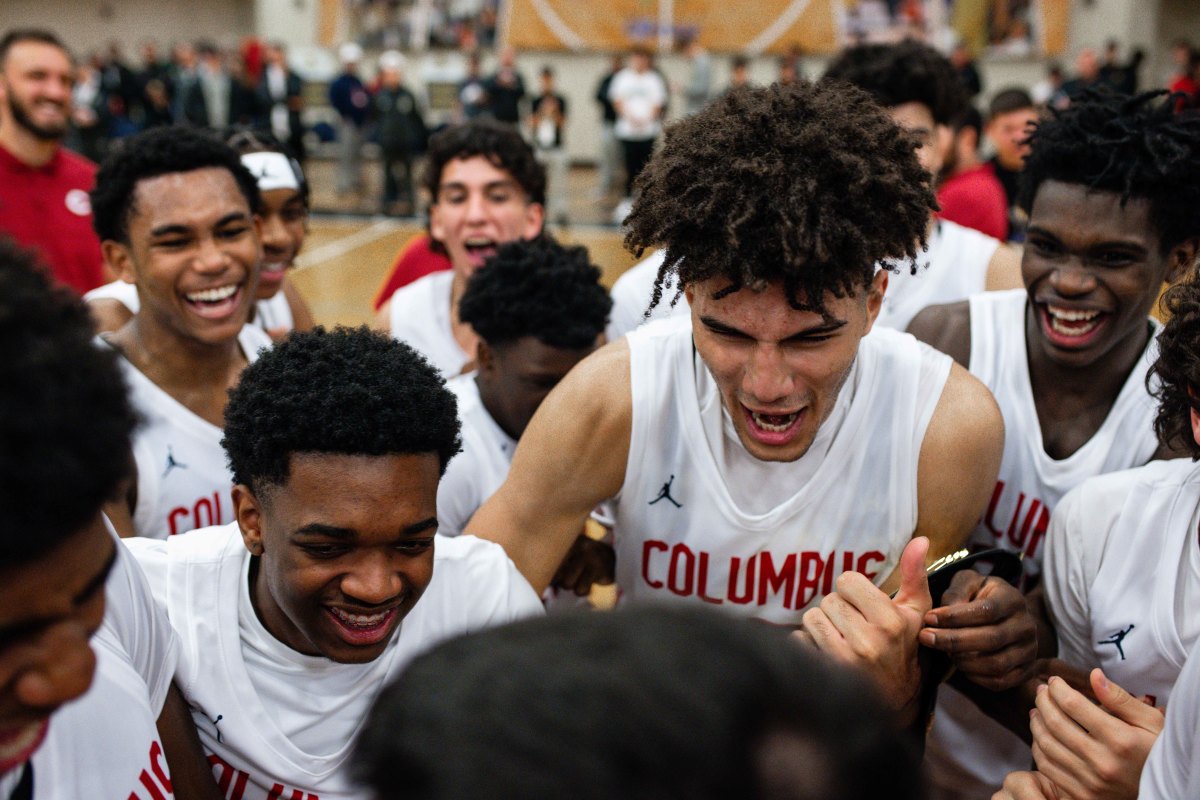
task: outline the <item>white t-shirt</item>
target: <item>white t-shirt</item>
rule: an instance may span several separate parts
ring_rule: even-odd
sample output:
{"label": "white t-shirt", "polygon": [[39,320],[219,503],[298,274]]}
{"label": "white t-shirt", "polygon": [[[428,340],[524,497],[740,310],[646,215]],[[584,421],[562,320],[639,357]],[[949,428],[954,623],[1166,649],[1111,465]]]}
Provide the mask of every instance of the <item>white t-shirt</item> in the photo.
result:
{"label": "white t-shirt", "polygon": [[433,577],[420,600],[404,621],[382,656],[367,665],[343,664],[298,654],[275,640],[261,625],[250,603],[248,573],[251,558],[236,523],[165,540],[126,540],[146,572],[156,599],[164,606],[183,643],[177,682],[192,708],[199,734],[220,786],[242,786],[244,800],[318,796],[323,800],[365,798],[367,790],[353,785],[344,768],[355,737],[374,698],[408,661],[447,637],[541,613],[539,599],[498,545],[471,537],[436,537]]}
{"label": "white t-shirt", "polygon": [[649,321],[690,314],[690,308],[685,297],[681,296],[673,307],[670,302],[675,297],[677,282],[674,273],[669,276],[658,303],[647,318],[646,313],[652,299],[658,273],[665,259],[665,250],[658,250],[628,270],[617,279],[611,291],[613,304],[606,332],[607,340],[612,342]]}
{"label": "white t-shirt", "polygon": [[[1043,543],[1055,509],[1065,494],[1091,477],[1146,464],[1159,446],[1152,426],[1157,406],[1144,381],[1157,352],[1157,340],[1152,336],[1140,361],[1132,370],[1100,428],[1083,446],[1065,459],[1057,460],[1046,454],[1029,375],[1025,322],[1027,294],[1021,290],[979,293],[970,298],[971,342],[970,371],[990,389],[1001,409],[1006,431],[1004,450],[996,487],[982,520],[971,535],[970,545],[977,548],[1001,547],[1022,554],[1027,575],[1040,573]],[[943,687],[926,747],[931,783],[946,797],[987,798],[1000,788],[1007,773],[1030,767],[1030,746],[986,715],[956,689]]]}
{"label": "white t-shirt", "polygon": [[657,138],[661,131],[661,110],[667,101],[667,88],[661,76],[652,69],[639,73],[629,67],[616,73],[609,87],[608,97],[611,102],[622,104],[614,129],[616,137],[624,140],[643,141]]}
{"label": "white t-shirt", "polygon": [[890,272],[889,283],[876,324],[904,331],[918,312],[929,306],[960,301],[985,290],[988,264],[1002,242],[987,235],[947,220],[937,220],[927,243],[927,249],[917,257],[918,268],[915,275],[910,274],[907,265],[900,265],[900,274]]}
{"label": "white t-shirt", "polygon": [[397,290],[391,297],[390,324],[393,337],[410,345],[428,360],[447,379],[461,374],[466,366],[474,360],[474,355],[464,352],[453,336],[451,320],[451,298],[454,270],[444,270],[427,275]]}
{"label": "white t-shirt", "polygon": [[462,424],[463,450],[452,458],[438,487],[437,508],[440,535],[459,536],[475,511],[497,490],[507,477],[516,443],[495,421],[483,406],[473,372],[447,381],[447,387],[457,395],[459,418]]}
{"label": "white t-shirt", "polygon": [[789,463],[761,462],[746,452],[723,405],[711,374],[693,350],[689,318],[648,324],[628,335],[632,400],[631,440],[624,483],[614,502],[614,540],[617,556],[617,582],[626,600],[716,604],[732,612],[781,624],[798,625],[804,610],[832,590],[834,578],[845,570],[858,570],[879,583],[894,569],[917,524],[918,452],[952,366],[949,358],[903,333],[877,328],[862,340],[857,357],[832,412],[804,457]]}
{"label": "white t-shirt", "polygon": [[[139,537],[162,538],[234,519],[230,495],[232,480],[221,443],[223,430],[197,415],[157,385],[123,357],[118,359],[134,407],[143,421],[133,435],[133,452],[137,469],[137,498],[133,516],[134,530]],[[260,328],[245,325],[237,338],[242,352],[249,362],[256,360],[259,350],[271,346],[271,340]],[[102,347],[112,347],[100,336],[96,340]]]}
{"label": "white t-shirt", "polygon": [[1165,726],[1150,752],[1141,777],[1138,796],[1139,800],[1175,800],[1200,797],[1200,702],[1200,647],[1194,647],[1179,676],[1172,693],[1174,698],[1166,713]]}
{"label": "white t-shirt", "polygon": [[[294,318],[286,296],[281,290],[269,299],[256,301],[256,310],[252,324],[265,331],[278,328],[283,328],[288,331],[294,329]],[[136,285],[122,280],[118,280],[91,290],[84,295],[84,301],[90,301],[96,299],[112,299],[121,302],[131,313],[136,315],[140,307],[140,299],[137,293]]]}
{"label": "white t-shirt", "polygon": [[[179,655],[179,642],[164,612],[154,602],[144,575],[124,548],[117,543],[117,559],[105,585],[106,605],[103,623],[90,642],[98,662],[89,691],[53,713],[46,739],[32,757],[34,800],[64,800],[68,798],[135,798],[149,800],[172,797],[169,772],[156,725],[172,681]],[[19,780],[21,769],[14,769],[0,779],[0,797],[7,798]]]}

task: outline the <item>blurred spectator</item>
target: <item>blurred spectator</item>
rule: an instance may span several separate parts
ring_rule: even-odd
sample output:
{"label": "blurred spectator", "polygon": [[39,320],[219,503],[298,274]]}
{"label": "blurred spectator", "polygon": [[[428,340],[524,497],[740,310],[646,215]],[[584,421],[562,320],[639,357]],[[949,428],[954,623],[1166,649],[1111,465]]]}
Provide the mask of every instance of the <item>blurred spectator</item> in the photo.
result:
{"label": "blurred spectator", "polygon": [[380,86],[374,100],[383,175],[383,194],[381,202],[381,213],[394,214],[396,203],[402,204],[407,214],[415,214],[417,210],[413,173],[415,160],[426,148],[428,131],[416,97],[404,84],[405,57],[397,51],[387,51],[379,58]]}
{"label": "blurred spectator", "polygon": [[533,99],[529,127],[536,157],[544,166],[547,176],[547,216],[564,225],[568,220],[568,192],[569,168],[564,136],[567,116],[567,100],[555,90],[554,71],[548,66],[544,66],[539,77],[539,94]]}
{"label": "blurred spectator", "polygon": [[339,159],[336,183],[336,190],[339,195],[361,191],[363,187],[362,162],[363,129],[367,122],[370,111],[370,95],[357,73],[363,50],[356,43],[345,43],[338,50],[343,72],[330,84],[329,92],[330,103],[339,115],[338,135]]}
{"label": "blurred spectator", "polygon": [[618,54],[613,54],[608,71],[602,78],[595,93],[595,99],[601,108],[600,151],[599,158],[599,183],[596,194],[600,197],[607,197],[612,190],[614,178],[621,155],[621,148],[614,131],[617,118],[617,113],[609,96],[612,80],[623,69],[623,58]]}
{"label": "blurred spectator", "polygon": [[288,67],[284,45],[278,41],[268,43],[263,51],[264,64],[261,77],[256,89],[257,108],[260,115],[259,126],[270,130],[278,141],[285,144],[297,160],[303,165],[306,157],[303,135],[304,131],[300,115],[304,105],[303,92],[303,83],[299,75]]}
{"label": "blurred spectator", "polygon": [[[1176,75],[1167,88],[1172,92],[1178,92],[1187,95],[1191,102],[1195,102],[1200,93],[1200,55],[1200,51],[1191,50],[1190,46],[1187,50],[1188,60],[1182,71]],[[1187,104],[1185,100],[1181,105]]]}
{"label": "blurred spectator", "polygon": [[780,59],[777,82],[783,85],[795,83],[798,79],[799,75],[799,70],[797,62],[789,58],[785,57]]}
{"label": "blurred spectator", "polygon": [[1106,43],[1104,54],[1099,72],[1100,80],[1118,92],[1126,94],[1136,93],[1138,85],[1138,79],[1137,72],[1144,58],[1144,51],[1136,50],[1132,53],[1129,61],[1123,64],[1119,62],[1119,43],[1113,39],[1109,39]]}
{"label": "blurred spectator", "polygon": [[120,43],[112,40],[109,45],[107,55],[101,62],[101,84],[110,109],[117,115],[133,116],[140,103],[140,88],[135,75],[125,62]]}
{"label": "blurred spectator", "polygon": [[750,85],[748,70],[749,68],[749,61],[745,56],[739,55],[732,59],[729,85],[727,91],[745,86]]}
{"label": "blurred spectator", "polygon": [[1172,67],[1170,73],[1165,76],[1164,85],[1169,88],[1173,85],[1176,80],[1190,76],[1192,58],[1195,51],[1191,43],[1185,39],[1178,39],[1172,46],[1171,55]]}
{"label": "blurred spectator", "polygon": [[494,118],[500,121],[516,125],[520,120],[520,103],[525,95],[525,87],[522,77],[515,67],[515,52],[511,47],[507,47],[500,53],[498,70],[487,81],[485,85],[489,107]]}
{"label": "blurred spectator", "polygon": [[208,122],[207,108],[200,82],[198,61],[194,47],[190,43],[180,42],[174,49],[176,70],[173,81],[175,91],[173,99],[173,117],[178,122],[201,126],[206,126]]}
{"label": "blurred spectator", "polygon": [[685,114],[690,115],[696,113],[706,105],[712,94],[712,58],[700,43],[698,37],[692,36],[683,42],[683,51],[689,62],[690,68],[689,78],[682,90],[685,106]]}
{"label": "blurred spectator", "polygon": [[[159,56],[157,44],[152,40],[146,40],[142,43],[141,52],[142,64],[139,72],[135,75],[140,97],[141,112],[138,121],[146,128],[162,123],[164,108],[167,120],[171,119],[169,107],[172,88],[169,63],[162,61]],[[151,97],[148,89],[150,82],[158,81],[158,86],[154,91],[155,97]]]}
{"label": "blurred spectator", "polygon": [[1098,86],[1101,80],[1099,59],[1094,49],[1085,47],[1076,58],[1076,75],[1064,84],[1063,91],[1069,100],[1074,98],[1087,89]]}
{"label": "blurred spectator", "polygon": [[204,42],[196,46],[200,61],[197,70],[198,85],[202,96],[205,117],[202,125],[217,129],[224,129],[231,124],[231,113],[232,79],[224,65],[222,55],[216,45],[210,42]]}
{"label": "blurred spectator", "polygon": [[982,90],[982,81],[973,57],[964,43],[957,42],[950,54],[949,59],[965,90],[968,98],[974,99]]}
{"label": "blurred spectator", "polygon": [[262,114],[259,109],[255,84],[242,59],[235,54],[231,54],[227,69],[229,92],[229,106],[227,127],[252,127],[260,121]]}
{"label": "blurred spectator", "polygon": [[71,128],[66,138],[67,146],[94,162],[99,162],[103,157],[107,143],[107,106],[97,54],[77,65],[75,84],[72,91]]}
{"label": "blurred spectator", "polygon": [[[656,141],[661,131],[661,119],[667,99],[667,89],[662,77],[651,68],[651,54],[645,47],[637,47],[630,53],[629,66],[614,75],[608,94],[618,116],[613,130],[623,149],[626,174],[623,205],[631,205],[634,182],[649,161]],[[629,209],[618,207],[616,216],[623,219]]]}
{"label": "blurred spectator", "polygon": [[372,299],[372,310],[378,312],[381,307],[398,289],[434,272],[449,270],[453,267],[443,248],[435,248],[431,236],[424,231],[409,238],[395,258],[388,274]]}
{"label": "blurred spectator", "polygon": [[92,228],[92,213],[88,192],[93,188],[96,164],[60,146],[70,126],[73,72],[71,54],[53,34],[46,30],[25,29],[8,31],[0,41],[0,169],[0,230],[22,245],[36,249],[55,277],[81,294],[107,282],[99,242]]}
{"label": "blurred spectator", "polygon": [[147,128],[173,124],[173,119],[170,106],[170,99],[167,86],[164,80],[156,78],[147,82],[143,89],[143,112],[142,127]]}
{"label": "blurred spectator", "polygon": [[1009,212],[1009,238],[1013,241],[1023,241],[1027,215],[1018,207],[1018,176],[1030,151],[1026,141],[1038,119],[1038,112],[1029,94],[1022,88],[1010,88],[998,92],[991,101],[985,134],[995,150],[995,154],[989,162],[996,177],[1003,187]]}
{"label": "blurred spectator", "polygon": [[953,139],[942,168],[943,179],[936,195],[940,208],[939,217],[982,232],[1002,241],[1008,237],[1008,206],[1006,193],[989,164],[984,163],[979,157],[978,152],[983,126],[982,116],[972,105],[952,121]]}
{"label": "blurred spectator", "polygon": [[1041,107],[1062,108],[1065,102],[1065,95],[1062,90],[1065,80],[1061,65],[1053,61],[1048,67],[1046,76],[1031,87],[1029,93],[1035,105]]}
{"label": "blurred spectator", "polygon": [[463,119],[468,120],[475,118],[489,111],[486,82],[481,73],[481,60],[478,52],[473,52],[468,57],[467,75],[458,85],[457,97]]}

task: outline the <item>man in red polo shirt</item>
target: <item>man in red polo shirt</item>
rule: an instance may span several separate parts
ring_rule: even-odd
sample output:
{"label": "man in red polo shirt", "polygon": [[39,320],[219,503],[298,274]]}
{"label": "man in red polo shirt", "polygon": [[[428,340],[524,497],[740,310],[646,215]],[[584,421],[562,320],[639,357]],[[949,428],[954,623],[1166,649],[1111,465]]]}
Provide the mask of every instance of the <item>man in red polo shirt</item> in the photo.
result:
{"label": "man in red polo shirt", "polygon": [[93,188],[96,166],[91,162],[60,147],[69,126],[74,69],[70,54],[53,33],[36,29],[15,29],[0,37],[0,232],[38,251],[56,279],[82,293],[107,282],[98,239],[92,229],[89,191]]}

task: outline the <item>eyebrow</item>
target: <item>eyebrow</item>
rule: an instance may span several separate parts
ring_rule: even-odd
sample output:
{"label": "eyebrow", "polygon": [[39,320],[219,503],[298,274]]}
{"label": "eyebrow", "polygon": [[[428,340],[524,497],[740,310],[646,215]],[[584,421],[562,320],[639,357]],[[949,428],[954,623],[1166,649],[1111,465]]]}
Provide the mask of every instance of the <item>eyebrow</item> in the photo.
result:
{"label": "eyebrow", "polygon": [[[785,342],[802,339],[811,336],[832,333],[846,326],[847,322],[843,320],[836,320],[827,323],[823,322],[818,325],[798,331],[779,340]],[[755,338],[741,330],[708,316],[701,315],[700,319],[704,325],[715,332],[739,336],[751,339]]]}
{"label": "eyebrow", "polygon": [[[156,237],[190,233],[193,229],[186,225],[175,223],[170,223],[154,228],[150,232],[150,237]],[[237,211],[228,214],[218,220],[213,227],[218,228],[235,221],[249,221],[250,215],[245,212]]]}
{"label": "eyebrow", "polygon": [[[1093,250],[1097,248],[1118,246],[1148,252],[1148,249],[1144,243],[1122,239],[1113,239],[1099,242],[1088,246],[1086,250]],[[1061,243],[1063,239],[1056,234],[1040,226],[1032,225],[1027,228],[1027,235],[1037,235],[1052,239]]]}
{"label": "eyebrow", "polygon": [[[321,536],[345,541],[355,539],[358,533],[353,529],[329,525],[321,523],[310,523],[295,530],[292,536],[297,537],[308,535]],[[400,535],[405,536],[415,535],[437,527],[438,522],[436,517],[431,517],[419,522],[406,526],[400,530]]]}
{"label": "eyebrow", "polygon": [[[509,178],[493,181],[486,183],[483,187],[484,191],[498,188],[519,189],[519,185],[515,179]],[[454,189],[461,189],[465,190],[469,188],[465,182],[459,181],[443,183],[439,186],[439,192]]]}

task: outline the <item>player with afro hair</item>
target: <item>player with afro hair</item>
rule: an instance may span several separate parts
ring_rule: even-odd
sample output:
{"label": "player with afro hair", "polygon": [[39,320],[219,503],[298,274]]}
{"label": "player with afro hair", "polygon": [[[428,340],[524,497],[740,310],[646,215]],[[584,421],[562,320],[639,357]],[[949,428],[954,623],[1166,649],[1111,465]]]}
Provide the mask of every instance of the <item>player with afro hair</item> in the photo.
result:
{"label": "player with afro hair", "polygon": [[[666,248],[659,280],[677,273],[691,315],[644,325],[581,361],[544,400],[521,437],[505,482],[473,515],[465,532],[499,540],[536,590],[548,587],[593,509],[610,499],[617,579],[624,602],[715,603],[735,613],[808,630],[814,643],[868,669],[914,720],[920,671],[915,658],[926,553],[933,560],[956,550],[987,506],[1004,441],[999,412],[981,384],[943,355],[905,335],[875,325],[890,275],[875,264],[913,259],[935,202],[914,144],[864,92],[842,84],[798,84],[736,90],[669,128],[661,148],[642,175],[626,240],[631,249]],[[1009,644],[1007,629],[976,643],[973,670],[985,673],[1003,665],[992,658]],[[860,570],[834,601],[834,574],[852,564]],[[995,587],[997,605],[1024,606],[1018,592]],[[823,598],[839,610],[828,616],[819,607]]]}
{"label": "player with afro hair", "polygon": [[1186,453],[1194,460],[1200,460],[1200,446],[1192,419],[1192,411],[1200,411],[1200,277],[1194,270],[1187,278],[1169,289],[1162,301],[1169,318],[1158,338],[1159,353],[1149,378],[1159,405],[1154,427],[1160,439],[1180,453]]}
{"label": "player with afro hair", "polygon": [[547,235],[535,239],[505,244],[471,279],[460,303],[460,317],[479,333],[477,372],[452,379],[448,385],[458,396],[463,429],[463,453],[451,465],[439,489],[439,521],[442,534],[459,534],[475,510],[502,484],[508,472],[515,445],[544,399],[572,368],[599,346],[613,301],[600,283],[600,270],[590,263],[585,247],[565,247]]}

